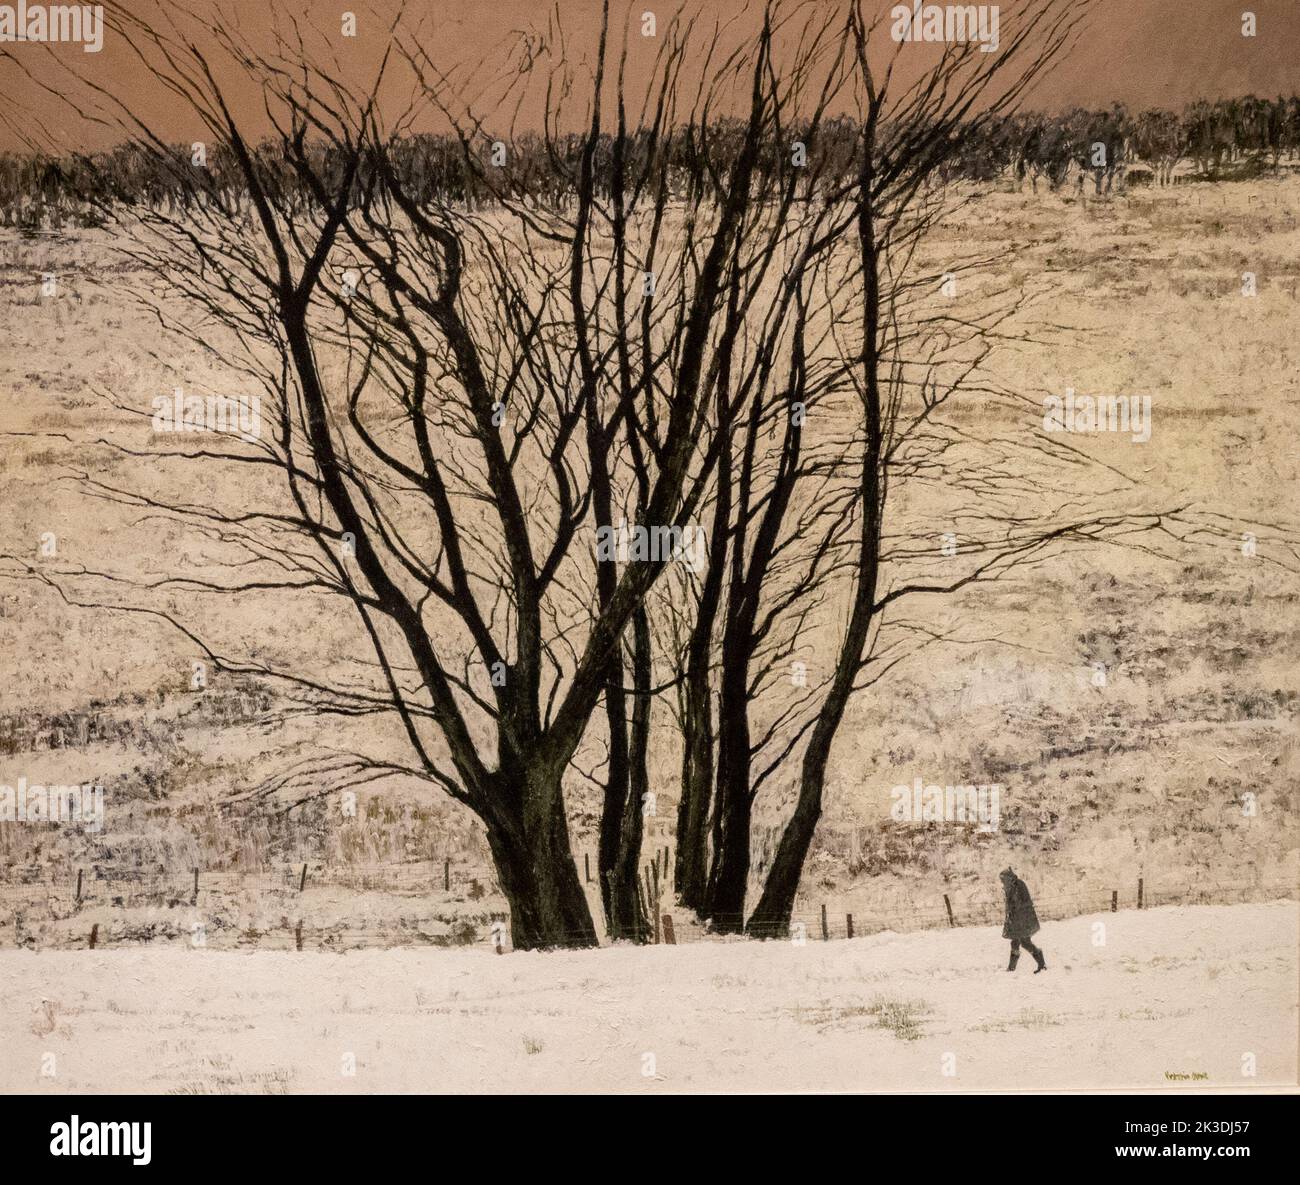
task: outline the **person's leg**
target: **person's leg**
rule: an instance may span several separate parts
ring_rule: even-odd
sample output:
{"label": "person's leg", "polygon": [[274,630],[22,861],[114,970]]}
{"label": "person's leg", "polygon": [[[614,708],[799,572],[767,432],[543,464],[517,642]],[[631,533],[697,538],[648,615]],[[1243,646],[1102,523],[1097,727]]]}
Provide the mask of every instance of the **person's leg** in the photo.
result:
{"label": "person's leg", "polygon": [[1021,943],[1034,959],[1036,964],[1036,973],[1045,969],[1045,960],[1041,949],[1034,944],[1029,938],[1023,938]]}
{"label": "person's leg", "polygon": [[1010,956],[1009,964],[1007,970],[1013,972],[1016,968],[1019,956],[1019,949],[1020,945],[1019,941],[1013,938],[1011,941]]}

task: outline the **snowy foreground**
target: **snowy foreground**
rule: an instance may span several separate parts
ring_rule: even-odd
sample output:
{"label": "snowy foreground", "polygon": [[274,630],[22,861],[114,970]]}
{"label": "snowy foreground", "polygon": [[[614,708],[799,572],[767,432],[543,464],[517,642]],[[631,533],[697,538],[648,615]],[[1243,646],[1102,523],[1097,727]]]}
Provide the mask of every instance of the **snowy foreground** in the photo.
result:
{"label": "snowy foreground", "polygon": [[[161,949],[1,953],[0,1091],[136,1092],[618,1091],[1086,1088],[1230,1088],[1296,1084],[1298,905],[1287,903],[1162,908],[1049,922],[1039,936],[1050,969],[1036,977],[1026,956],[1015,974],[1006,973],[1007,945],[993,927],[870,936],[850,941],[791,943],[713,942],[544,954],[403,950],[322,954]],[[1096,923],[1105,926],[1105,945],[1093,945]]]}

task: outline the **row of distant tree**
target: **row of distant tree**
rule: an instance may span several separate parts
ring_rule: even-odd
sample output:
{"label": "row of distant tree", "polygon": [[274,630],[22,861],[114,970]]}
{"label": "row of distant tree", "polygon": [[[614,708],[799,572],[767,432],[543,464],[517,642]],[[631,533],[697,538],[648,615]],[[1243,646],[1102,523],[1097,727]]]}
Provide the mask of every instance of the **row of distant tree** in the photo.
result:
{"label": "row of distant tree", "polygon": [[1278,169],[1284,156],[1294,159],[1300,149],[1300,96],[1270,100],[1250,96],[1216,102],[1198,101],[1177,112],[1158,109],[1132,113],[1119,103],[1104,111],[1074,110],[1055,116],[1020,112],[991,122],[965,145],[952,173],[965,179],[992,180],[1010,175],[1020,186],[1028,179],[1036,190],[1040,181],[1055,190],[1073,173],[1077,178],[1092,176],[1099,190],[1142,169],[1141,181],[1170,185],[1176,169],[1185,162],[1204,180],[1255,174],[1265,168]]}
{"label": "row of distant tree", "polygon": [[[1209,180],[1258,175],[1300,155],[1300,95],[1270,100],[1253,97],[1190,104],[1180,112],[1156,109],[1133,113],[1119,103],[1106,110],[1075,109],[1055,115],[1021,111],[962,127],[943,180],[1012,183],[1056,190],[1072,176],[1080,186],[1090,177],[1099,193],[1126,182],[1168,185],[1181,165],[1191,165],[1192,175]],[[203,202],[238,209],[248,200],[244,174],[227,146],[177,145],[168,161],[134,143],[101,153],[58,156],[39,153],[0,153],[0,224],[35,226],[96,218],[91,211],[109,201],[181,209]],[[403,184],[429,202],[481,207],[497,204],[503,196],[560,201],[576,184],[585,137],[579,134],[545,137],[527,132],[504,141],[426,134],[407,137],[388,154],[404,170]],[[673,145],[674,192],[688,202],[712,195],[743,140],[743,123],[724,119],[710,124],[706,135],[685,135]],[[850,118],[840,117],[790,131],[790,143],[765,147],[769,169],[775,152],[799,154],[828,185],[842,184],[853,177],[861,132]],[[268,143],[254,150],[257,169],[271,188],[293,192],[305,206],[314,200],[280,145]],[[614,175],[614,138],[605,134],[595,148],[595,176],[606,182]],[[331,158],[343,159],[336,147],[303,145],[321,175],[331,176]],[[655,153],[657,147],[643,137],[632,137],[621,149],[630,155]],[[374,181],[363,173],[355,180],[359,191]],[[623,173],[632,175],[634,162],[624,161]]]}

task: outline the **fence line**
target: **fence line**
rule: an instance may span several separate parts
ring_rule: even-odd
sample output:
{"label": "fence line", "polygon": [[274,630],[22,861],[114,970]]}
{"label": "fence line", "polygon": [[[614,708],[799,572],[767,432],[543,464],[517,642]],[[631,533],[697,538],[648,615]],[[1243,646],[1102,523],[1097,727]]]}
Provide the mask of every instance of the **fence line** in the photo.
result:
{"label": "fence line", "polygon": [[[174,922],[94,923],[82,935],[72,931],[57,947],[136,945],[155,940],[177,941],[206,946],[208,933],[221,940],[222,949],[336,950],[400,946],[450,947],[486,944],[502,953],[510,949],[508,912],[490,909],[463,916],[401,919],[386,926],[306,925],[300,911],[288,906],[280,924],[260,928],[190,922],[183,914]],[[107,898],[95,892],[97,886],[109,887],[108,902],[126,909],[128,899],[148,898],[171,907],[197,908],[205,891],[278,890],[297,903],[314,887],[357,887],[353,875],[338,875],[339,869],[311,872],[308,863],[260,873],[204,872],[196,868],[182,886],[177,875],[120,874],[85,879],[83,868],[67,882],[0,883],[0,902],[19,893],[44,892],[47,902],[64,898],[78,912]],[[906,903],[897,913],[865,904],[851,892],[831,899],[846,908],[831,911],[827,900],[810,910],[797,907],[790,917],[790,936],[800,941],[843,940],[883,932],[1000,924],[1004,913],[1000,893],[954,899],[951,887],[928,904]],[[1206,881],[1154,886],[1141,876],[1125,888],[1092,888],[1066,893],[1034,895],[1035,908],[1041,920],[1052,921],[1090,914],[1181,904],[1225,904],[1298,895],[1296,880]],[[672,912],[670,849],[658,850],[638,881],[638,893],[655,941],[674,944],[713,940],[717,936],[685,911]],[[15,946],[41,946],[16,907],[12,908]],[[431,876],[403,867],[405,885],[396,891],[434,892]],[[448,893],[451,886],[449,861],[435,861],[439,878]],[[113,895],[113,884],[134,886],[137,893]],[[66,927],[75,914],[49,921]],[[202,942],[193,941],[196,924],[205,934]],[[563,935],[564,941],[581,941],[583,934]],[[460,881],[481,884],[485,877],[473,877]],[[599,916],[599,900],[594,901],[593,915]],[[594,899],[595,883],[585,885]]]}

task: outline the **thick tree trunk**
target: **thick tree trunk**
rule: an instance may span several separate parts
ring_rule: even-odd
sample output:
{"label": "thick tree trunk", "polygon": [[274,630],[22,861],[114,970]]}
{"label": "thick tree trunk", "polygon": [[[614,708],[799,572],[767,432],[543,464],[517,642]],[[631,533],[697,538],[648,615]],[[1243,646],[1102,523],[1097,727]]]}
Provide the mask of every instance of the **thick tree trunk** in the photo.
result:
{"label": "thick tree trunk", "polygon": [[820,815],[827,753],[813,754],[810,750],[804,762],[796,808],[783,833],[761,895],[746,926],[746,932],[754,937],[771,938],[787,936],[802,872]]}
{"label": "thick tree trunk", "polygon": [[526,805],[510,812],[510,818],[490,821],[486,832],[501,888],[509,904],[512,947],[519,950],[598,946],[596,930],[572,854],[562,796],[557,778],[551,783],[551,774],[542,779],[534,775],[511,797]]}
{"label": "thick tree trunk", "polygon": [[[792,415],[787,421],[780,469],[768,498],[746,566],[747,531],[758,428],[762,417],[756,404],[747,433],[739,484],[737,533],[734,542],[727,606],[728,617],[722,644],[717,783],[713,833],[713,857],[705,913],[718,931],[742,933],[751,859],[750,846],[753,793],[751,786],[752,749],[749,717],[750,665],[757,643],[756,624],[761,595],[796,478],[801,436],[798,420]],[[802,308],[792,344],[790,401],[800,400],[804,390],[803,317]]]}
{"label": "thick tree trunk", "polygon": [[739,638],[724,638],[722,687],[719,714],[719,750],[713,834],[713,860],[709,878],[705,913],[718,931],[738,934],[744,930],[744,909],[750,864],[750,738],[748,722],[748,656],[737,653]]}
{"label": "thick tree trunk", "polygon": [[866,125],[860,177],[861,193],[857,222],[864,283],[863,317],[864,443],[860,491],[862,514],[857,560],[857,579],[849,620],[838,651],[832,683],[809,738],[802,763],[799,795],[792,818],[785,829],[762,893],[747,926],[748,933],[765,938],[787,935],[795,896],[821,811],[825,773],[831,749],[853,690],[875,613],[882,516],[882,428],[880,386],[880,249],[872,193],[875,125],[874,118]]}
{"label": "thick tree trunk", "polygon": [[626,797],[616,864],[618,936],[640,942],[649,941],[653,928],[639,904],[636,890],[644,829],[644,804],[649,791],[648,755],[650,730],[652,667],[651,640],[648,615],[642,606],[633,614],[633,684],[636,694],[633,705],[629,749],[629,792]]}
{"label": "thick tree trunk", "polygon": [[[718,469],[717,492],[709,544],[708,567],[700,595],[691,636],[681,700],[683,751],[681,790],[678,814],[675,884],[681,904],[702,916],[707,898],[709,860],[708,823],[714,788],[714,742],[711,673],[714,629],[720,604],[728,551],[731,511],[732,479],[730,347],[723,358],[717,397],[717,413],[722,436]],[[728,324],[734,322],[738,297],[737,280],[734,272],[729,294]]]}
{"label": "thick tree trunk", "polygon": [[[609,756],[598,847],[599,889],[609,936],[614,939],[625,938],[642,941],[647,932],[637,893],[637,867],[641,836],[640,802],[632,787],[634,756],[629,749],[627,697],[624,687],[625,668],[621,645],[614,646],[607,660],[604,687]],[[598,523],[607,526],[613,524],[608,473],[603,461],[593,465],[594,504]],[[597,563],[597,587],[602,612],[606,610],[615,593],[616,575],[614,562]],[[635,841],[625,833],[629,824],[635,828]]]}
{"label": "thick tree trunk", "polygon": [[720,793],[717,809],[721,823],[714,828],[715,852],[709,882],[705,914],[717,931],[724,933],[741,933],[744,929],[744,907],[749,871],[750,814],[748,804],[737,800],[737,796],[727,796],[725,803]]}
{"label": "thick tree trunk", "polygon": [[703,910],[708,876],[708,813],[713,787],[713,767],[714,755],[709,682],[706,663],[701,679],[688,675],[681,702],[683,738],[683,762],[676,837],[675,884],[678,898],[683,906],[699,913]]}
{"label": "thick tree trunk", "polygon": [[[611,641],[604,667],[603,685],[609,746],[608,772],[601,817],[598,858],[599,889],[610,938],[642,938],[645,928],[636,892],[636,866],[640,843],[640,817],[632,783],[633,771],[628,736],[627,697],[624,688],[624,664],[620,629]],[[592,508],[598,529],[612,530],[614,504],[609,462],[611,437],[598,409],[599,377],[588,334],[588,311],[583,292],[584,245],[597,190],[594,163],[600,125],[599,91],[603,70],[606,29],[603,23],[591,126],[583,147],[577,191],[577,210],[570,267],[569,288],[581,367],[583,406],[591,474]],[[615,594],[617,575],[613,558],[607,557],[597,564],[596,580],[600,611],[607,614]],[[625,253],[621,206],[616,215],[615,249],[619,310],[624,306],[623,270]],[[621,134],[615,141],[615,169],[621,179],[623,142]],[[624,831],[630,819],[636,833],[634,843]]]}
{"label": "thick tree trunk", "polygon": [[[720,932],[744,932],[744,911],[751,861],[750,845],[753,792],[751,785],[752,752],[749,716],[750,666],[757,642],[756,625],[762,587],[767,576],[794,485],[801,440],[798,422],[792,415],[787,422],[781,466],[758,527],[747,567],[745,561],[747,533],[743,524],[750,506],[754,451],[760,415],[755,407],[746,441],[740,481],[740,519],[732,555],[732,575],[727,604],[728,617],[722,645],[717,784],[713,834],[713,858],[705,913]],[[801,397],[805,378],[802,311],[792,346],[791,402]]]}
{"label": "thick tree trunk", "polygon": [[[636,889],[640,828],[640,809],[631,788],[633,754],[629,753],[627,710],[627,697],[622,687],[623,667],[621,655],[615,654],[605,688],[606,717],[609,741],[609,757],[602,809],[597,862],[601,899],[610,938],[639,938],[644,932]],[[630,820],[636,826],[637,840],[630,862],[627,857],[628,843],[624,832]]]}

